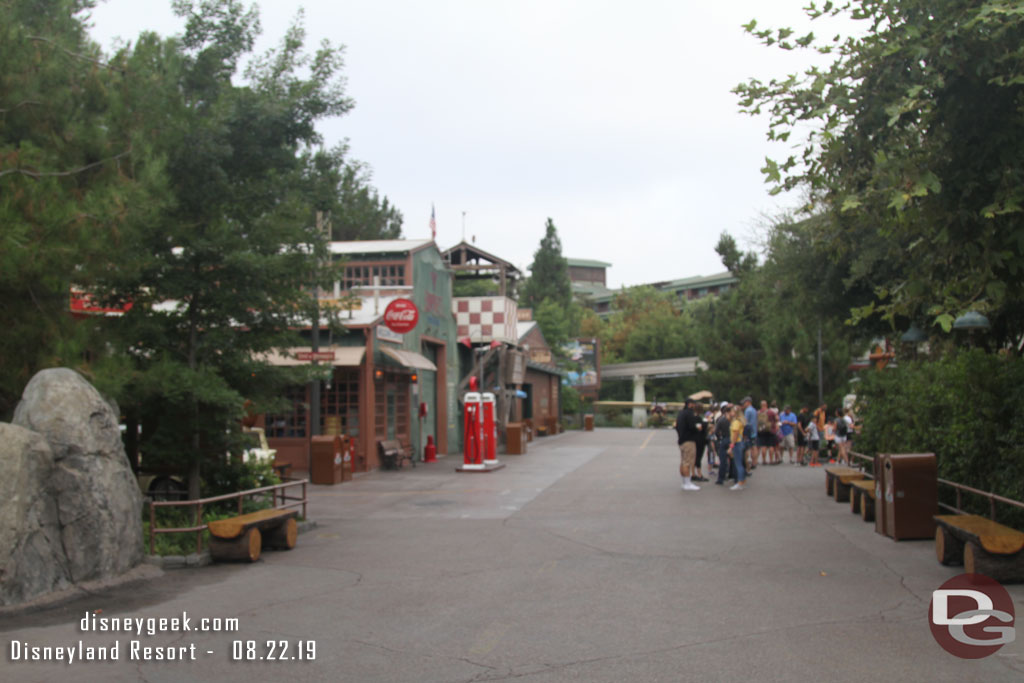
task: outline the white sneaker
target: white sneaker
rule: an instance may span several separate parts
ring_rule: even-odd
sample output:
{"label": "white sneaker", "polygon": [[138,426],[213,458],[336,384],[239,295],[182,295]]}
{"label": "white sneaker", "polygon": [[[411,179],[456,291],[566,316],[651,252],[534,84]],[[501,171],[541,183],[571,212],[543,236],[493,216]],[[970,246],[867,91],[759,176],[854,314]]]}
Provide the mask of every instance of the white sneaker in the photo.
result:
{"label": "white sneaker", "polygon": [[737,483],[730,487],[730,490],[742,490],[746,487],[743,484]]}
{"label": "white sneaker", "polygon": [[683,490],[694,491],[700,490],[700,487],[695,485],[691,483],[687,484],[684,484],[682,488]]}

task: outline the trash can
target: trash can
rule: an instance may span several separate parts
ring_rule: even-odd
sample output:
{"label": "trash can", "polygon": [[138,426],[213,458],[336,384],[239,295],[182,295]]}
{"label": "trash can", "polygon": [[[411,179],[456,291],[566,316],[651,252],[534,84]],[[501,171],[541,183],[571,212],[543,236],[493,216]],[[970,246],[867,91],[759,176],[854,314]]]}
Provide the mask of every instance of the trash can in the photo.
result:
{"label": "trash can", "polygon": [[887,535],[886,526],[885,483],[885,464],[888,458],[888,454],[876,454],[874,457],[873,472],[875,489],[875,497],[873,503],[875,507],[874,513],[876,534]]}
{"label": "trash can", "polygon": [[310,475],[311,483],[316,484],[334,485],[340,483],[343,475],[342,470],[343,457],[342,452],[342,440],[340,436],[325,435],[311,437],[311,470]]}
{"label": "trash can", "polygon": [[509,422],[506,427],[506,454],[513,455],[526,454],[525,424],[521,423],[513,423]]}
{"label": "trash can", "polygon": [[934,454],[889,454],[883,460],[885,533],[895,540],[934,538],[936,524],[933,518],[938,512],[937,475],[937,462]]}
{"label": "trash can", "polygon": [[586,414],[584,417],[584,431],[594,431],[594,415],[590,414]]}

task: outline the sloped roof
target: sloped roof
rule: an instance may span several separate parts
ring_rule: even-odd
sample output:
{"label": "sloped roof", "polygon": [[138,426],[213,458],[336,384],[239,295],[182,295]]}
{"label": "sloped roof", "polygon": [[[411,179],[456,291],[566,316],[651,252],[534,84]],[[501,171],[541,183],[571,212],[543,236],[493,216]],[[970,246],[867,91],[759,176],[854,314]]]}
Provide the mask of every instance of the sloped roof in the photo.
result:
{"label": "sloped roof", "polygon": [[570,258],[566,258],[567,262],[569,266],[579,267],[600,268],[607,268],[612,267],[613,264],[601,261],[584,259]]}
{"label": "sloped roof", "polygon": [[337,242],[331,242],[329,246],[332,254],[362,255],[360,254],[408,253],[419,249],[432,243],[432,240],[421,239],[417,240],[360,240]]}

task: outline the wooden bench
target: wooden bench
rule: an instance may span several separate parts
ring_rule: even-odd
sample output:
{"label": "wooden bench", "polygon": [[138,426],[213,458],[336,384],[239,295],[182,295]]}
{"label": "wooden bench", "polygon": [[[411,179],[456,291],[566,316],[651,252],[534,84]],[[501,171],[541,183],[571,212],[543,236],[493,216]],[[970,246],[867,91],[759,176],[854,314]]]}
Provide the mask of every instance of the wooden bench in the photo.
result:
{"label": "wooden bench", "polygon": [[875,516],[875,502],[876,492],[875,487],[876,483],[874,480],[864,479],[850,481],[850,502],[851,512],[855,514],[859,513],[862,519],[866,522],[874,521]]}
{"label": "wooden bench", "polygon": [[222,520],[210,521],[207,526],[210,532],[210,550],[212,558],[218,560],[245,560],[253,562],[259,558],[262,548],[277,548],[289,550],[295,546],[297,538],[297,511],[293,509],[267,509]]}
{"label": "wooden bench", "polygon": [[408,461],[415,467],[415,463],[410,453],[410,449],[397,440],[382,440],[378,442],[378,450],[380,462],[383,469],[392,470],[401,469],[403,461]]}
{"label": "wooden bench", "polygon": [[851,482],[858,480],[864,479],[866,476],[864,472],[847,467],[828,467],[824,468],[826,476],[826,489],[827,495],[833,497],[836,502],[847,502],[849,499]]}
{"label": "wooden bench", "polygon": [[964,565],[966,573],[981,573],[1003,583],[1024,581],[1024,533],[977,515],[936,515],[936,555],[940,563],[948,565]]}

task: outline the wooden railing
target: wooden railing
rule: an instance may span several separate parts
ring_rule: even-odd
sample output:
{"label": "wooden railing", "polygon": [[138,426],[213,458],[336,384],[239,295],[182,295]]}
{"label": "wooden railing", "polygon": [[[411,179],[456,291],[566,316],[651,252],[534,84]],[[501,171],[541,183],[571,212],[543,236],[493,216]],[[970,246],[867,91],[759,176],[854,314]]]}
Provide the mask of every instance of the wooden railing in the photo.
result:
{"label": "wooden railing", "polygon": [[[956,505],[950,505],[940,501],[938,504],[940,508],[960,514],[968,514],[963,508],[963,493],[969,493],[987,499],[989,503],[989,516],[992,521],[996,521],[996,502],[1001,503],[1024,510],[1024,502],[1015,500],[990,492],[985,491],[955,482],[939,478],[938,485],[949,487],[955,491]],[[851,451],[849,454],[852,458],[870,463],[875,462],[873,457]],[[874,472],[870,477],[875,478]]]}
{"label": "wooden railing", "polygon": [[[270,492],[272,500],[272,507],[276,509],[287,509],[301,506],[303,519],[307,516],[307,490],[308,478],[283,482],[279,484],[201,499],[178,501],[150,501],[150,516],[149,541],[150,555],[155,554],[155,534],[174,533],[196,533],[196,553],[202,552],[202,536],[208,525],[202,521],[203,505],[234,499],[238,500],[238,515],[242,514],[244,498]],[[156,521],[156,507],[187,507],[195,506],[194,525],[189,527],[157,528]],[[301,497],[288,496],[288,489],[301,487]]]}

